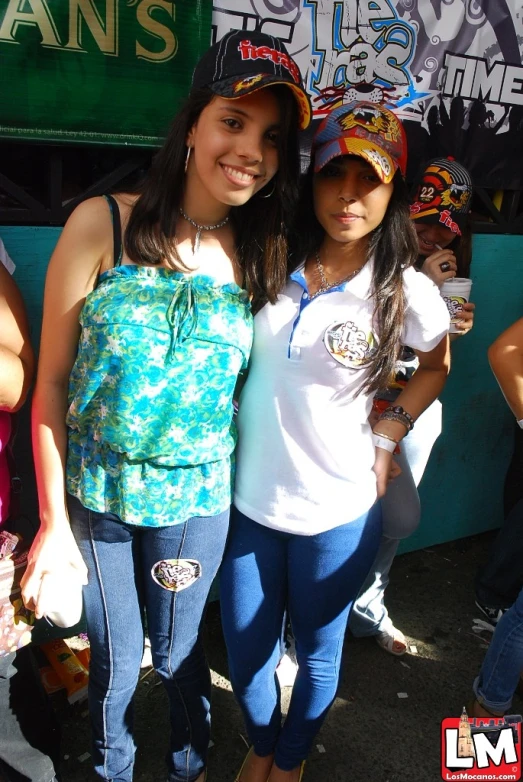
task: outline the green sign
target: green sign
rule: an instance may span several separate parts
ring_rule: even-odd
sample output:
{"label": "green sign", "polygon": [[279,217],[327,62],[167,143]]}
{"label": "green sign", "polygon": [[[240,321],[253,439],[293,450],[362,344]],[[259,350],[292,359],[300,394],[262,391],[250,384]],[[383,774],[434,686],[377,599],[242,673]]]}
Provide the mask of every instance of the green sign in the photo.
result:
{"label": "green sign", "polygon": [[210,44],[211,32],[212,0],[23,0],[0,0],[0,137],[42,141],[79,142],[140,146],[157,146],[164,137],[170,121],[189,90],[194,65]]}

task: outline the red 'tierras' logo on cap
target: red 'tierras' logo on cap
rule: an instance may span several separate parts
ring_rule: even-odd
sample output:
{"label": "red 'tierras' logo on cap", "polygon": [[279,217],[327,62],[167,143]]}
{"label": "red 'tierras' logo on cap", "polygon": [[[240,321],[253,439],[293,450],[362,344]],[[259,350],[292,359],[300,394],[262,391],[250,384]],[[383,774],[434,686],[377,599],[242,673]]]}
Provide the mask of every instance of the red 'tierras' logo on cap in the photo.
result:
{"label": "red 'tierras' logo on cap", "polygon": [[241,54],[243,60],[269,59],[276,65],[280,64],[288,70],[293,79],[296,83],[300,83],[300,73],[298,68],[290,56],[285,53],[266,46],[256,46],[252,44],[250,40],[242,40],[239,44],[238,48]]}

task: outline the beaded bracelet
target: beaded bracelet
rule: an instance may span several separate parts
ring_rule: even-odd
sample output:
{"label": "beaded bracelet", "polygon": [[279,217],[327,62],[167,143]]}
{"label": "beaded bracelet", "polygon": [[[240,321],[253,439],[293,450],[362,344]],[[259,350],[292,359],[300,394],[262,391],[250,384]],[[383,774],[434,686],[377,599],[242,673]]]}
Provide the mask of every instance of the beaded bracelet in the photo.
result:
{"label": "beaded bracelet", "polygon": [[408,432],[412,430],[414,425],[414,420],[412,416],[400,406],[390,406],[379,416],[378,420],[390,420],[403,424]]}

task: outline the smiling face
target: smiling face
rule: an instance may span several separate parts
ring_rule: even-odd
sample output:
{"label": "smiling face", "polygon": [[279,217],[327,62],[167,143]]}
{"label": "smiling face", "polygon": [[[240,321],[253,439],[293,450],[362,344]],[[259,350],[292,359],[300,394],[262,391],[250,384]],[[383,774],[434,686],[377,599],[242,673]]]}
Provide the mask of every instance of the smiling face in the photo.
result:
{"label": "smiling face", "polygon": [[419,248],[419,254],[424,257],[428,257],[438,250],[437,244],[442,249],[450,245],[457,236],[450,229],[440,224],[436,224],[424,223],[418,220],[414,220],[413,223],[417,235]]}
{"label": "smiling face", "polygon": [[243,97],[233,100],[216,97],[205,107],[188,135],[187,145],[193,147],[187,172],[186,193],[199,210],[212,209],[219,205],[242,206],[257,192],[265,186],[276,173],[278,168],[278,139],[280,120],[280,109],[277,99],[270,89],[263,89]]}
{"label": "smiling face", "polygon": [[381,223],[385,215],[394,187],[392,182],[385,184],[380,180],[372,166],[362,158],[355,156],[342,156],[334,159],[328,163],[314,176],[313,187],[314,206],[316,217],[330,239],[336,242],[343,243],[364,240]]}

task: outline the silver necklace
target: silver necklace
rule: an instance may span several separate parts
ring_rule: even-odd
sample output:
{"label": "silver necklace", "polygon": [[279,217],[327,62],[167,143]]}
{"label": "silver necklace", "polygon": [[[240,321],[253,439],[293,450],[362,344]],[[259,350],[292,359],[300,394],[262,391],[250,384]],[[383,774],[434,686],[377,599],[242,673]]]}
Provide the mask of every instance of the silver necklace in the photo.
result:
{"label": "silver necklace", "polygon": [[317,250],[315,257],[317,271],[320,278],[320,286],[316,292],[310,297],[311,299],[321,294],[334,287],[336,287],[353,279],[361,270],[363,266],[357,269],[342,279],[329,283],[326,278],[324,269],[319,257],[319,253]]}
{"label": "silver necklace", "polygon": [[211,225],[203,225],[199,224],[191,218],[180,207],[180,213],[184,219],[192,225],[196,230],[196,235],[192,251],[193,256],[199,252],[201,235],[202,231],[210,231],[218,229],[226,225],[229,220],[229,214],[221,222]]}

